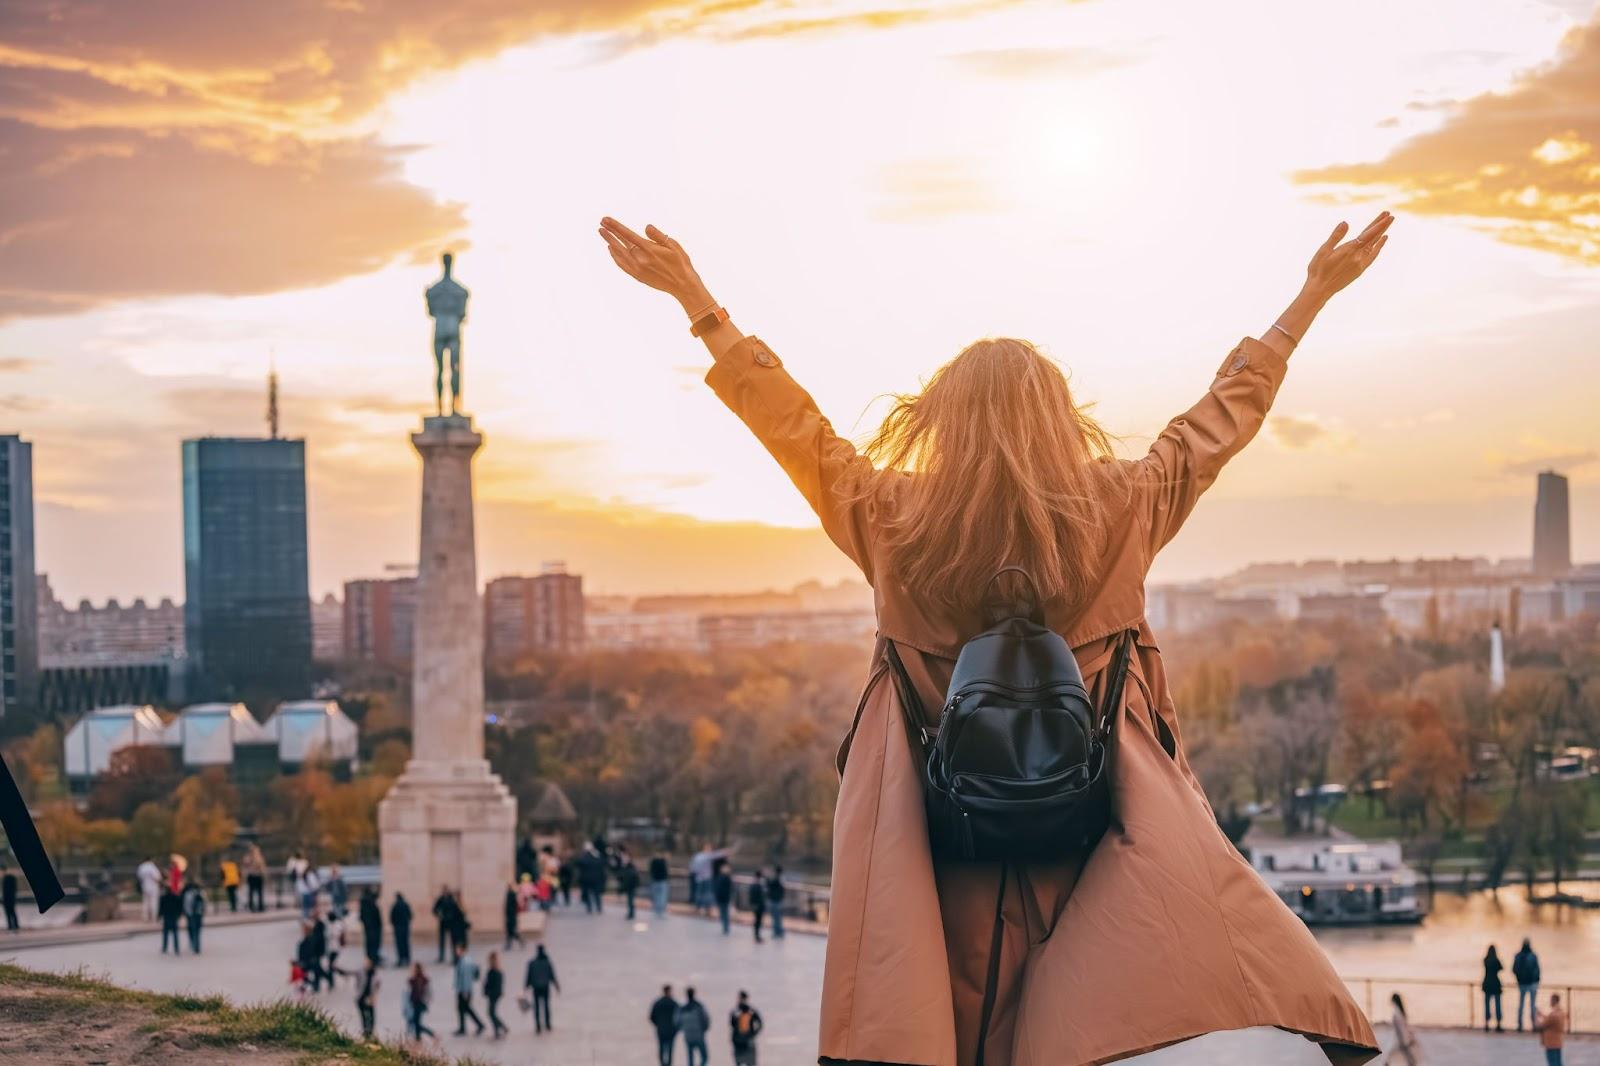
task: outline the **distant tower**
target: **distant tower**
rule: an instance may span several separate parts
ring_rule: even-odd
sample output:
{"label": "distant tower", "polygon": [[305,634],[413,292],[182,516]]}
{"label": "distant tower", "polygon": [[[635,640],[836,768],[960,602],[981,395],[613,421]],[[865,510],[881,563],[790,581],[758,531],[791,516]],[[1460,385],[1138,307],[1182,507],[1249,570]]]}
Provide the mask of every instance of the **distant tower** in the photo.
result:
{"label": "distant tower", "polygon": [[269,371],[268,382],[268,395],[267,418],[269,429],[269,440],[279,440],[278,380],[274,364]]}
{"label": "distant tower", "polygon": [[1546,471],[1538,474],[1534,524],[1532,567],[1534,575],[1549,577],[1565,576],[1571,568],[1570,527],[1567,478],[1553,471]]}
{"label": "distant tower", "polygon": [[14,434],[0,435],[0,718],[35,706],[38,680],[38,631],[31,443]]}
{"label": "distant tower", "polygon": [[1505,689],[1506,673],[1502,631],[1497,621],[1491,628],[1490,644],[1489,684],[1491,693],[1497,693]]}

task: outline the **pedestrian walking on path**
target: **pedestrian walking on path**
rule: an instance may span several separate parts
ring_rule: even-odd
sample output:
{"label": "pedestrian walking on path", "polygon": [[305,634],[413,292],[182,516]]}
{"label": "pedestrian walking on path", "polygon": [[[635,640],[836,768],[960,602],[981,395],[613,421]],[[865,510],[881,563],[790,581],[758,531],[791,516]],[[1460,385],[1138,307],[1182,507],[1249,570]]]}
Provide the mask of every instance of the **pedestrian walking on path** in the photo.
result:
{"label": "pedestrian walking on path", "polygon": [[786,890],[783,880],[783,867],[777,864],[766,884],[766,896],[770,910],[772,935],[774,939],[781,939],[785,936],[783,924],[783,908]]}
{"label": "pedestrian walking on path", "polygon": [[671,985],[664,985],[660,996],[653,1002],[649,1012],[648,1019],[654,1030],[658,1043],[658,1066],[672,1066],[677,1032],[677,1018],[679,1003],[673,998]]}
{"label": "pedestrian walking on path", "polygon": [[224,890],[230,913],[237,913],[238,893],[241,879],[239,865],[232,858],[224,858],[219,866],[221,883]]}
{"label": "pedestrian walking on path", "polygon": [[620,860],[616,873],[618,888],[624,899],[626,909],[625,920],[632,921],[636,916],[636,904],[635,900],[640,881],[639,872],[630,854],[624,848],[620,854]]}
{"label": "pedestrian walking on path", "polygon": [[1518,985],[1517,1031],[1523,1031],[1524,1004],[1527,1005],[1530,1026],[1538,1010],[1538,991],[1541,977],[1539,960],[1528,939],[1524,939],[1521,948],[1512,961],[1512,971]]}
{"label": "pedestrian walking on path", "polygon": [[365,954],[368,959],[376,963],[381,961],[382,926],[382,916],[379,908],[376,889],[372,886],[366,886],[362,892],[359,905],[359,917],[363,932]]}
{"label": "pedestrian walking on path", "polygon": [[162,883],[162,877],[160,869],[152,858],[145,858],[136,869],[136,877],[141,897],[143,919],[147,921],[159,921],[159,906]]}
{"label": "pedestrian walking on path", "polygon": [[381,984],[375,959],[368,957],[361,970],[355,971],[342,971],[357,979],[356,1006],[361,1020],[363,1040],[373,1040],[375,1029],[375,1008],[377,993]]}
{"label": "pedestrian walking on path", "polygon": [[488,957],[486,972],[484,976],[483,988],[489,1020],[493,1030],[494,1039],[499,1039],[509,1031],[498,1015],[498,1004],[504,992],[504,974],[500,966],[499,953],[491,951]]}
{"label": "pedestrian walking on path", "polygon": [[411,964],[411,933],[412,911],[403,894],[397,892],[389,913],[390,924],[394,935],[397,956],[396,965],[403,968]]}
{"label": "pedestrian walking on path", "polygon": [[1395,1037],[1394,1045],[1383,1059],[1386,1066],[1420,1066],[1422,1061],[1419,1044],[1406,1012],[1402,998],[1398,992],[1391,996],[1392,1015],[1391,1022]]}
{"label": "pedestrian walking on path", "polygon": [[663,854],[658,853],[649,861],[649,889],[653,913],[658,918],[666,917],[670,894],[670,871],[667,857]]}
{"label": "pedestrian walking on path", "polygon": [[264,886],[267,870],[265,860],[258,845],[251,842],[245,853],[242,868],[245,878],[247,911],[258,913],[265,911],[264,896]]}
{"label": "pedestrian walking on path", "polygon": [[703,1004],[698,1001],[693,986],[685,989],[686,1001],[679,1006],[676,1018],[677,1028],[685,1040],[688,1066],[704,1066],[709,1058],[706,1040],[710,1024],[710,1017]]}
{"label": "pedestrian walking on path", "polygon": [[188,881],[180,898],[182,912],[184,917],[191,950],[195,955],[201,953],[201,936],[203,921],[207,906],[203,890],[196,881]]}
{"label": "pedestrian walking on path", "polygon": [[160,918],[162,931],[161,950],[163,954],[167,953],[169,940],[171,944],[173,954],[181,956],[180,921],[183,915],[183,907],[180,894],[172,890],[169,885],[164,885],[158,904],[158,914]]}
{"label": "pedestrian walking on path", "polygon": [[455,948],[455,960],[453,977],[458,1019],[458,1027],[454,1035],[461,1036],[466,1035],[466,1023],[470,1019],[476,1027],[475,1035],[482,1035],[486,1027],[472,1006],[472,996],[479,974],[479,968],[467,953],[465,945],[457,944]]}
{"label": "pedestrian walking on path", "polygon": [[711,893],[716,904],[723,934],[728,935],[731,930],[731,910],[734,890],[734,886],[728,861],[720,858],[714,865],[711,880]]}
{"label": "pedestrian walking on path", "polygon": [[516,882],[508,882],[503,901],[503,913],[505,932],[505,940],[504,949],[509,951],[514,943],[521,947],[523,941],[519,931],[519,922],[521,907],[521,898]]}
{"label": "pedestrian walking on path", "polygon": [[20,926],[17,914],[18,877],[5,865],[0,863],[0,907],[4,912],[7,932],[20,932]]}
{"label": "pedestrian walking on path", "polygon": [[543,944],[537,946],[535,956],[529,961],[525,976],[525,987],[531,996],[531,1007],[535,1023],[536,1035],[552,1029],[550,997],[552,990],[559,991],[560,987],[552,962]]}
{"label": "pedestrian walking on path", "polygon": [[757,1054],[756,1041],[763,1027],[761,1015],[751,1006],[747,992],[740,990],[737,1004],[730,1017],[730,1027],[734,1066],[757,1066]]}
{"label": "pedestrian walking on path", "polygon": [[766,882],[764,871],[758,868],[748,892],[748,904],[753,916],[754,939],[757,944],[762,942],[761,929],[767,909]]}
{"label": "pedestrian walking on path", "polygon": [[[1384,211],[1354,240],[1341,222],[1309,258],[1296,297],[1266,329],[1229,349],[1195,405],[1171,420],[1143,457],[1122,459],[1055,363],[1024,339],[994,338],[975,341],[929,377],[920,393],[899,398],[865,449],[840,436],[768,343],[742,332],[707,288],[680,242],[652,226],[642,234],[607,216],[599,230],[612,261],[635,281],[675,298],[713,361],[706,382],[791,478],[831,539],[874,586],[878,640],[852,724],[838,751],[839,790],[817,1056],[823,1060],[968,1063],[981,1043],[987,1066],[1032,1062],[1108,1062],[1215,1031],[1271,1025],[1305,1035],[1339,1064],[1368,1061],[1378,1050],[1371,1026],[1317,941],[1220,832],[1181,743],[1179,721],[1142,595],[1150,568],[1227,464],[1261,429],[1300,342],[1324,306],[1376,261],[1395,217]],[[998,856],[1027,851],[1026,825],[998,825],[986,848],[959,826],[966,799],[949,794],[939,840],[928,837],[930,792],[919,784],[921,750],[937,723],[962,649],[1049,649],[1054,662],[1072,659],[1093,697],[1059,721],[1093,710],[1097,736],[1068,753],[1036,736],[1027,753],[1099,777],[1115,815],[1053,795],[1089,817],[1089,833],[1045,863],[1013,867]],[[1159,987],[1184,1010],[1129,1009],[1130,990]],[[1238,254],[1237,228],[1218,247],[1215,268]],[[1147,387],[1148,368],[1122,367],[1134,390]],[[1002,631],[989,616],[1002,606],[1013,625]],[[950,785],[974,798],[989,784]],[[1160,915],[1161,921],[1123,921],[1127,914]],[[1145,309],[1159,316],[1168,308],[1152,297]],[[1092,747],[1095,770],[1077,759]],[[996,858],[966,862],[975,849]],[[989,630],[993,643],[967,643]]]}
{"label": "pedestrian walking on path", "polygon": [[437,923],[438,956],[437,961],[442,964],[446,961],[447,944],[455,945],[460,943],[455,938],[455,930],[460,912],[460,906],[448,885],[441,887],[441,892],[433,904],[432,911]]}
{"label": "pedestrian walking on path", "polygon": [[1561,1005],[1561,998],[1559,994],[1552,994],[1550,998],[1550,1010],[1541,1014],[1536,1011],[1533,1026],[1540,1037],[1541,1045],[1544,1050],[1547,1066],[1562,1066],[1562,1057],[1567,1016]]}
{"label": "pedestrian walking on path", "polygon": [[1495,946],[1490,944],[1483,960],[1484,975],[1481,985],[1484,998],[1484,1030],[1489,1032],[1491,1013],[1493,1016],[1495,1031],[1503,1032],[1502,999],[1503,988],[1500,974],[1504,967],[1498,956]]}
{"label": "pedestrian walking on path", "polygon": [[431,1038],[437,1039],[436,1035],[425,1023],[425,1016],[431,1001],[431,982],[424,971],[421,963],[414,963],[407,983],[408,999],[412,1036],[420,1042],[424,1034]]}

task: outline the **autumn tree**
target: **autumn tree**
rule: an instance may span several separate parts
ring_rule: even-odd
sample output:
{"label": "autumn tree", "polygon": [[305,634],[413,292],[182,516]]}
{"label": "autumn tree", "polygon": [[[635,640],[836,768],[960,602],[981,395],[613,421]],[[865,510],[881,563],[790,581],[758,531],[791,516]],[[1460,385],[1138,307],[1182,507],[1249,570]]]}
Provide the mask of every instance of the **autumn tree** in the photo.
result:
{"label": "autumn tree", "polygon": [[175,850],[194,859],[198,871],[203,871],[204,860],[224,850],[234,841],[238,828],[234,815],[238,805],[237,792],[222,769],[213,767],[204,770],[185,779],[173,793],[174,811],[173,829]]}

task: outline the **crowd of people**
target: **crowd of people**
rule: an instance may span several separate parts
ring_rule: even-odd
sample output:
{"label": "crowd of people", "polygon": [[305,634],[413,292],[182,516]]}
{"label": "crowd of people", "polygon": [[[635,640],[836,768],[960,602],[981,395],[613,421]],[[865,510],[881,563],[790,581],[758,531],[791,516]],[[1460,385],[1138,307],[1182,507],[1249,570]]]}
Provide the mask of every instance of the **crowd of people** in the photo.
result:
{"label": "crowd of people", "polygon": [[[671,984],[663,986],[661,996],[653,1002],[647,1016],[657,1039],[659,1066],[672,1066],[678,1037],[683,1038],[688,1066],[703,1066],[708,1060],[707,1038],[711,1025],[710,1015],[692,987],[686,987],[682,1003],[675,999]],[[729,1019],[731,1045],[735,1066],[757,1066],[757,1039],[763,1028],[762,1017],[750,1002],[747,992],[741,990]]]}

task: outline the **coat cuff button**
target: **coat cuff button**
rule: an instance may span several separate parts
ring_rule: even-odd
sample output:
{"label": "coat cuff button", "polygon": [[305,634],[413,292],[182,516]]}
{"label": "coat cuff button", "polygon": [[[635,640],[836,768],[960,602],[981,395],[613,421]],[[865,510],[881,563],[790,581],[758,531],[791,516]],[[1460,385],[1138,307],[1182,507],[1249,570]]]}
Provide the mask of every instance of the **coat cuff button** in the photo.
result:
{"label": "coat cuff button", "polygon": [[776,365],[776,358],[765,346],[757,345],[754,351],[754,359],[757,364],[766,367],[771,367]]}
{"label": "coat cuff button", "polygon": [[1232,359],[1229,364],[1227,373],[1230,375],[1236,374],[1244,368],[1248,362],[1248,356],[1242,352],[1238,352]]}

